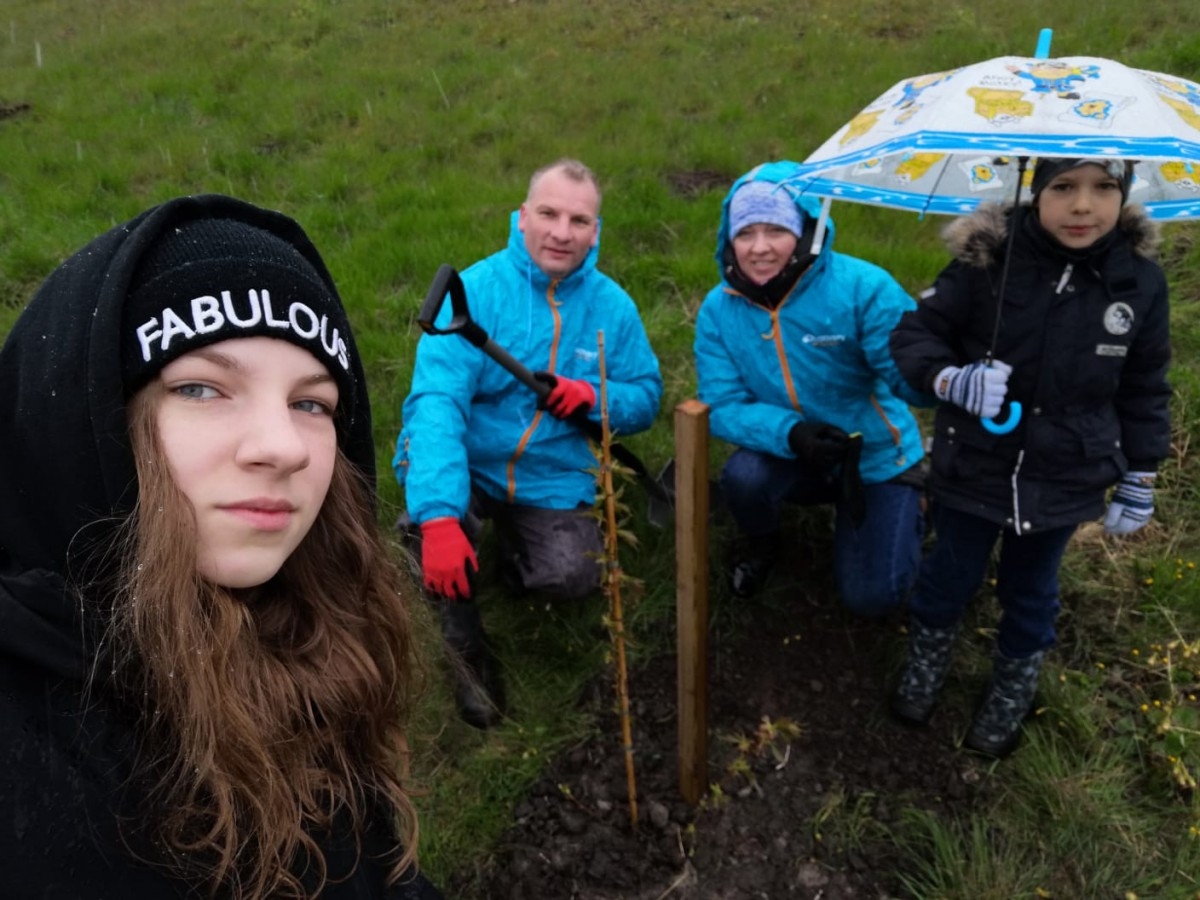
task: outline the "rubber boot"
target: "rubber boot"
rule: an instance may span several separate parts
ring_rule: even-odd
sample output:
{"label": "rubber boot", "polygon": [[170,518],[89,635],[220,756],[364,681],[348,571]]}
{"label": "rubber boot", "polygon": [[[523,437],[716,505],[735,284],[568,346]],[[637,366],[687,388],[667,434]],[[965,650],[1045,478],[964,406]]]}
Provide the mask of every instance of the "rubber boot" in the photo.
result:
{"label": "rubber boot", "polygon": [[470,725],[479,729],[487,729],[499,724],[503,715],[505,702],[503,685],[498,664],[487,645],[487,640],[477,606],[469,600],[442,600],[440,614],[442,631],[455,685],[455,700],[461,717]]}
{"label": "rubber boot", "polygon": [[950,665],[953,645],[959,631],[959,624],[944,628],[932,628],[911,617],[909,624],[909,650],[897,684],[890,698],[890,709],[897,718],[906,724],[923,725],[929,721]]}
{"label": "rubber boot", "polygon": [[1028,657],[1017,659],[1010,659],[998,653],[994,656],[992,677],[986,694],[973,722],[970,732],[964,742],[966,748],[995,757],[1005,757],[1015,749],[1019,741],[1022,724],[1031,712],[1046,651],[1040,651]]}

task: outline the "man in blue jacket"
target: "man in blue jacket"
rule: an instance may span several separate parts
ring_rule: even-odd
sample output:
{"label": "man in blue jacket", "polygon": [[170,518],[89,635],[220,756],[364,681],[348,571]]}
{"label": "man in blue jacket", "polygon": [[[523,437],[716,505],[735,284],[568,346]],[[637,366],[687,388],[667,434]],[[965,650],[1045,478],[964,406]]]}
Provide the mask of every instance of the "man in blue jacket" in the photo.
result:
{"label": "man in blue jacket", "polygon": [[879,266],[833,251],[833,221],[818,242],[819,201],[793,196],[786,183],[796,164],[778,162],[763,164],[735,181],[723,205],[716,255],[723,280],[709,292],[698,313],[694,349],[700,399],[709,405],[712,434],[737,446],[721,473],[722,495],[736,523],[744,549],[731,570],[731,592],[747,598],[761,587],[780,549],[780,511],[784,503],[836,505],[834,562],[837,590],[848,609],[864,615],[884,615],[901,604],[916,575],[924,530],[920,469],[923,442],[908,404],[928,405],[928,398],[912,389],[901,376],[889,352],[889,333],[901,315],[916,305],[896,281]]}
{"label": "man in blue jacket", "polygon": [[598,421],[600,381],[598,331],[604,335],[607,404],[610,428],[622,436],[648,429],[658,410],[663,388],[658,365],[633,300],[618,284],[598,270],[600,189],[593,171],[576,160],[562,159],[534,172],[524,204],[511,217],[508,246],[462,272],[471,316],[494,340],[552,387],[544,403],[480,349],[459,338],[423,336],[419,342],[411,390],[402,407],[403,424],[393,465],[405,493],[408,520],[421,534],[421,562],[426,590],[439,600],[447,645],[462,659],[455,695],[464,720],[482,729],[497,723],[503,706],[502,685],[473,600],[476,551],[484,518],[496,520],[505,573],[519,589],[568,598],[583,596],[599,587],[602,537],[590,511],[595,500],[597,462],[582,431],[566,420],[581,409]]}

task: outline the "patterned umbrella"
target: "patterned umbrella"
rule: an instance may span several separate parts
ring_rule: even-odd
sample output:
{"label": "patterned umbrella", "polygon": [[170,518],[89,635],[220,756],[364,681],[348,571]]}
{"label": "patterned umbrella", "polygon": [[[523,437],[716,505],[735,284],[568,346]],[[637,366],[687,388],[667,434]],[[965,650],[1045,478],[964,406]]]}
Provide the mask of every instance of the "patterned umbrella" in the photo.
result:
{"label": "patterned umbrella", "polygon": [[1124,158],[1142,161],[1136,168],[1129,201],[1142,204],[1152,218],[1175,221],[1200,218],[1200,85],[1179,77],[1131,68],[1110,60],[1090,57],[1048,58],[1049,30],[1044,30],[1036,57],[1004,57],[900,81],[861,111],[801,164],[789,186],[800,193],[915,211],[955,215],[966,213],[985,201],[1019,198],[1018,171],[1031,172],[1017,163],[1043,156]]}

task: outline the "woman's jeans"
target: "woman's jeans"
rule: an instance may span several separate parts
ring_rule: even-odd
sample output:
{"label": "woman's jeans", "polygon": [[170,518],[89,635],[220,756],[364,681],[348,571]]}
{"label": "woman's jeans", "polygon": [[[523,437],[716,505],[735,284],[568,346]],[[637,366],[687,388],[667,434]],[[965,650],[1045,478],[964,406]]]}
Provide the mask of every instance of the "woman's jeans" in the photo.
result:
{"label": "woman's jeans", "polygon": [[784,502],[801,505],[836,504],[834,567],[836,588],[843,602],[854,613],[878,617],[898,608],[908,594],[918,571],[924,527],[920,490],[912,485],[887,482],[865,486],[866,516],[857,528],[838,497],[838,484],[832,476],[814,476],[800,462],[740,448],[730,456],[721,474],[722,497],[749,546],[772,547],[780,530],[780,516]]}
{"label": "woman's jeans", "polygon": [[935,545],[924,562],[910,603],[913,615],[928,628],[947,628],[959,622],[982,582],[996,542],[1002,540],[998,563],[996,594],[1002,610],[996,647],[1005,658],[1020,659],[1053,646],[1056,640],[1055,621],[1060,610],[1058,569],[1075,525],[1020,536],[982,518],[938,505],[934,512]]}

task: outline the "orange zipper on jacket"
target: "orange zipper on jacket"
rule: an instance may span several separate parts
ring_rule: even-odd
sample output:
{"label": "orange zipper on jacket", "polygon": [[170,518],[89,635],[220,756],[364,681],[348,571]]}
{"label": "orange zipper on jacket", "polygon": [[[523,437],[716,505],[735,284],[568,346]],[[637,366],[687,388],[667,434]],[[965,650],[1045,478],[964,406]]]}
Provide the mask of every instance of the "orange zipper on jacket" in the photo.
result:
{"label": "orange zipper on jacket", "polygon": [[[507,498],[509,503],[514,503],[516,490],[515,469],[517,463],[537,428],[543,415],[543,411],[538,409],[530,424],[522,435],[513,454],[507,464],[506,470],[507,482]],[[558,302],[555,297],[555,288],[558,281],[551,281],[546,297],[554,322],[554,329],[547,371],[553,374],[556,369],[557,351],[561,334],[561,318],[558,308]]]}
{"label": "orange zipper on jacket", "polygon": [[782,302],[779,307],[769,311],[771,319],[772,335],[780,365],[785,388],[792,404],[796,411],[803,415],[803,409],[798,398],[787,357],[782,335],[782,330],[779,326],[778,315]]}
{"label": "orange zipper on jacket", "polygon": [[870,396],[870,400],[877,413],[887,428],[892,437],[893,442],[896,446],[900,446],[902,442],[902,437],[899,428],[894,425],[888,418],[882,407],[873,393]]}
{"label": "orange zipper on jacket", "polygon": [[[731,295],[739,298],[751,305],[768,312],[771,322],[771,330],[768,334],[759,336],[764,340],[773,340],[780,366],[785,389],[791,403],[796,411],[803,415],[803,408],[799,400],[790,369],[782,336],[782,330],[779,326],[778,316],[781,308],[792,296],[791,290],[775,309],[757,303],[734,289],[728,287],[724,289]],[[796,289],[794,285],[792,291]]]}

